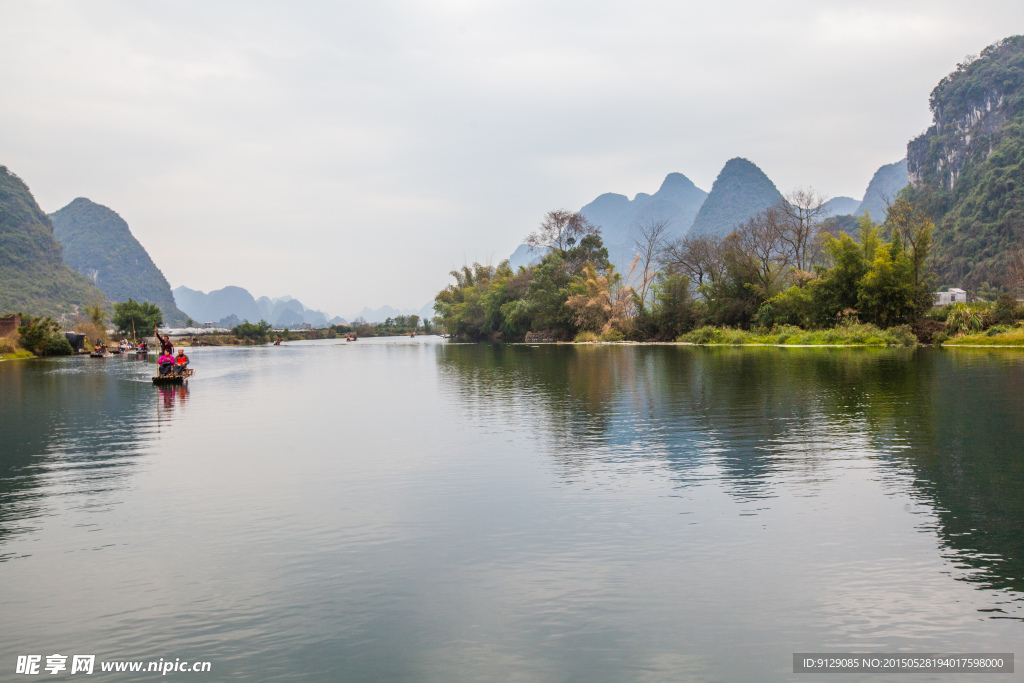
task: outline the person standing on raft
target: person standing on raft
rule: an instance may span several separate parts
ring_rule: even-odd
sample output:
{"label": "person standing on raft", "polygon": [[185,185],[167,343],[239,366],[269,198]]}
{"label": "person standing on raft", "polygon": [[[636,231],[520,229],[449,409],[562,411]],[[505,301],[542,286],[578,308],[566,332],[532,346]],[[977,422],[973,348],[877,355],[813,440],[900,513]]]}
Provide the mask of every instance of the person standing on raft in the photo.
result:
{"label": "person standing on raft", "polygon": [[161,337],[156,327],[154,327],[155,336],[161,346],[161,355],[173,355],[173,346],[170,341],[168,336]]}

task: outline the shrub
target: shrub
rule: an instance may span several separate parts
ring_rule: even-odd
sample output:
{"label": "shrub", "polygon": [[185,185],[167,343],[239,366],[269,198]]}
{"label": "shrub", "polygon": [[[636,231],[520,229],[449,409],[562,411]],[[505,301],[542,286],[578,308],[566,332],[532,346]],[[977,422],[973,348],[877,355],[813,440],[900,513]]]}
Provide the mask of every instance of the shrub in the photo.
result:
{"label": "shrub", "polygon": [[622,341],[626,338],[623,332],[617,329],[611,329],[603,333],[600,337],[601,341]]}
{"label": "shrub", "polygon": [[917,345],[917,338],[910,325],[900,325],[884,330],[882,336],[888,344],[900,346],[911,347]]}
{"label": "shrub", "polygon": [[947,330],[954,334],[972,334],[981,331],[984,326],[984,313],[975,307],[970,307],[964,304],[955,304],[951,308],[947,316]]}
{"label": "shrub", "polygon": [[986,333],[987,336],[992,337],[1005,332],[1009,331],[1010,328],[1004,325],[994,325],[987,330]]}
{"label": "shrub", "polygon": [[574,342],[596,342],[599,340],[598,336],[594,333],[590,331],[582,331],[574,337]]}
{"label": "shrub", "polygon": [[719,332],[718,328],[711,326],[703,326],[679,337],[677,341],[685,341],[697,344],[706,344],[711,343]]}
{"label": "shrub", "polygon": [[61,335],[48,337],[40,350],[42,356],[55,356],[74,355],[74,349],[65,336]]}
{"label": "shrub", "polygon": [[49,356],[74,354],[74,350],[61,331],[60,326],[49,317],[23,316],[21,324],[18,330],[20,344],[26,350],[36,355],[45,355]]}
{"label": "shrub", "polygon": [[1012,324],[1016,318],[1020,316],[1019,306],[1017,301],[1010,295],[1002,294],[995,302],[990,310],[989,315],[990,320],[995,323],[1007,325]]}

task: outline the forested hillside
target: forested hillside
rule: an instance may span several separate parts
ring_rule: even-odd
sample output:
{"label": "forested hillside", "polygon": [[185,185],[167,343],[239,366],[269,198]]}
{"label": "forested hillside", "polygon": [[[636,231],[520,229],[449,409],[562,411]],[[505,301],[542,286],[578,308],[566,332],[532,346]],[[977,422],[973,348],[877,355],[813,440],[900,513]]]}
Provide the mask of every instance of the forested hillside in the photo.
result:
{"label": "forested hillside", "polygon": [[61,246],[55,237],[52,224],[35,200],[26,184],[4,166],[0,166],[0,314],[7,312],[23,312],[29,314],[59,316],[63,314],[72,315],[95,301],[103,299],[103,295],[90,281],[67,266],[62,260]]}
{"label": "forested hillside", "polygon": [[[84,198],[78,198],[50,216],[56,237],[63,246],[63,259],[66,264],[92,280],[112,302],[123,302],[132,299],[156,304],[162,310],[164,323],[174,326],[186,324],[187,316],[177,308],[168,282],[154,263],[145,249],[132,234],[127,223],[113,210]],[[174,252],[169,248],[164,255],[170,257]]]}
{"label": "forested hillside", "polygon": [[987,47],[977,59],[963,61],[931,91],[930,104],[935,124],[908,145],[908,167],[911,186],[907,195],[929,207],[936,219],[935,256],[940,285],[956,285],[988,295],[1010,289],[1009,272],[1011,263],[1024,241],[1024,36],[1013,36]]}

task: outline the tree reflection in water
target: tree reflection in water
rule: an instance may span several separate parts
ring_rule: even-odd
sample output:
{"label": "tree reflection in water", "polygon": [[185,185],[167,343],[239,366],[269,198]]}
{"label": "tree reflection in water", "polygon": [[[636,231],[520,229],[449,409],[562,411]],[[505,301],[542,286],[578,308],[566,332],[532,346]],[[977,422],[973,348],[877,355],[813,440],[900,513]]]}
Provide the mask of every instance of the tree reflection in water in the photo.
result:
{"label": "tree reflection in water", "polygon": [[737,500],[754,502],[776,496],[780,487],[798,487],[802,495],[812,495],[838,461],[872,459],[893,475],[891,485],[911,483],[910,494],[933,510],[939,523],[934,530],[951,560],[964,571],[958,578],[977,583],[981,588],[1013,591],[1016,600],[1024,593],[1024,463],[1022,456],[1024,401],[1024,356],[1017,352],[916,349],[703,348],[668,346],[451,345],[438,354],[444,389],[474,419],[534,434],[540,447],[553,457],[565,482],[577,481],[600,464],[624,458],[641,458],[660,463],[681,488],[716,477]]}

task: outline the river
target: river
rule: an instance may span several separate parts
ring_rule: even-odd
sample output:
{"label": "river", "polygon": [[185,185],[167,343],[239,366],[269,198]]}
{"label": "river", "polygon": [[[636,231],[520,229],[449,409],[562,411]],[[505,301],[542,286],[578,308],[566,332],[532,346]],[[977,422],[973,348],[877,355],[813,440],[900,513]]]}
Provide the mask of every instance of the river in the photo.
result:
{"label": "river", "polygon": [[[150,383],[155,364],[126,358],[0,362],[0,678],[9,679],[19,655],[92,654],[106,660],[210,661],[212,674],[169,674],[194,680],[525,681],[836,680],[792,672],[793,652],[1021,652],[1024,610],[1024,352],[998,350],[707,348],[672,346],[461,345],[421,337],[291,343],[281,347],[193,349],[194,376],[186,388],[158,389]],[[122,674],[111,680],[153,680],[155,674]],[[842,680],[908,680],[875,675]]]}

